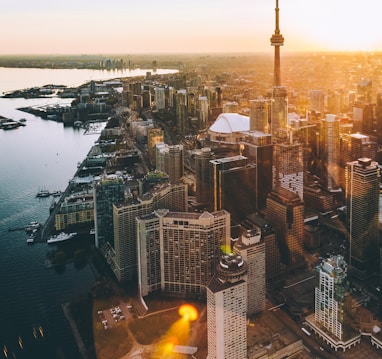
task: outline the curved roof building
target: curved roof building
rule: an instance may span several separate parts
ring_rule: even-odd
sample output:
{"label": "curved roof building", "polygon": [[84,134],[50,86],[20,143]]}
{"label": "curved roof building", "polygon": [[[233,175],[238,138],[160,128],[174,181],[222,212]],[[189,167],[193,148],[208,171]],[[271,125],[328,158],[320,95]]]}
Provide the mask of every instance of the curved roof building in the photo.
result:
{"label": "curved roof building", "polygon": [[207,136],[210,141],[231,143],[235,143],[239,141],[243,136],[242,132],[249,131],[250,127],[250,121],[248,116],[241,115],[237,113],[223,113],[218,116],[216,120],[208,130]]}

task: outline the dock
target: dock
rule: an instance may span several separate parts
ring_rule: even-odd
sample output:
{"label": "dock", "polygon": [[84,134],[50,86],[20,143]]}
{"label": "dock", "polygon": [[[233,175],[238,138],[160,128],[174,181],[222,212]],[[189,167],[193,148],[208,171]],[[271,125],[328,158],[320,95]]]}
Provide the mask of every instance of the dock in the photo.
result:
{"label": "dock", "polygon": [[[46,221],[41,228],[36,234],[34,238],[34,242],[45,242],[50,236],[53,231],[55,231],[55,217],[57,212],[60,208],[62,203],[70,194],[73,186],[72,181],[69,181],[68,185],[64,191],[63,190],[56,204],[50,212],[49,216]],[[85,161],[83,160],[80,165],[77,169],[73,177],[76,177],[82,169],[84,165]]]}

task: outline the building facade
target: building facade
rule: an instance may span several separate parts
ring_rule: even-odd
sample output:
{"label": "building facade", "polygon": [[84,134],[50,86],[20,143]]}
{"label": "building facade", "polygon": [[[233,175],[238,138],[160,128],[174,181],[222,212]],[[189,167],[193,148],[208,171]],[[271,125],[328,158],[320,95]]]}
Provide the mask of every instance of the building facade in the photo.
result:
{"label": "building facade", "polygon": [[243,231],[234,245],[234,252],[242,257],[247,264],[247,273],[246,277],[247,289],[247,316],[250,316],[259,313],[265,309],[266,281],[266,274],[265,272],[266,268],[265,253],[266,255],[265,245],[260,228],[254,226],[254,228]]}
{"label": "building facade", "polygon": [[379,211],[379,193],[380,173],[378,163],[368,158],[361,158],[356,161],[348,162],[345,170],[346,184],[345,190],[346,204],[346,215],[350,238],[350,261],[351,269],[356,271],[357,275],[363,277],[378,269],[378,233]]}
{"label": "building facade", "polygon": [[134,200],[127,202],[118,203],[113,205],[114,241],[115,261],[114,265],[116,278],[121,282],[137,279],[137,224],[136,217],[150,214],[153,210],[163,208],[176,211],[187,212],[187,185],[181,184],[174,185],[166,184],[162,184]]}
{"label": "building facade", "polygon": [[207,315],[208,349],[208,359],[242,359],[247,357],[247,319],[246,315],[247,307],[247,285],[244,279],[247,270],[245,261],[239,255],[223,255],[217,267],[217,273],[208,285],[207,290]]}

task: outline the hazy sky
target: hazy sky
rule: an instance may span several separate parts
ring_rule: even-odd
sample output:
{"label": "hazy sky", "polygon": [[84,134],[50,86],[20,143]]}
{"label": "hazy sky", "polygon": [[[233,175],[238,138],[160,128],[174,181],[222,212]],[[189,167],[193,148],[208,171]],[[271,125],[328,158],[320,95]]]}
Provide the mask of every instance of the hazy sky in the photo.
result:
{"label": "hazy sky", "polygon": [[[48,0],[3,1],[0,7],[0,54],[81,54],[134,53],[243,52],[272,51],[269,40],[275,29],[275,0],[111,0],[66,0],[62,1]],[[343,50],[382,51],[381,0],[279,0],[280,16],[280,29],[286,41],[282,51],[322,51]]]}

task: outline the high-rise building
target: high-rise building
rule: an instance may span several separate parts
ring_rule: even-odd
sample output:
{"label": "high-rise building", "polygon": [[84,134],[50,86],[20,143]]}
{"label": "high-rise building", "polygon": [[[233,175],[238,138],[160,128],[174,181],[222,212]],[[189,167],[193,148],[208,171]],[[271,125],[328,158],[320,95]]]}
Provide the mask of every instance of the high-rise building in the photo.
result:
{"label": "high-rise building", "polygon": [[161,87],[155,87],[155,105],[157,110],[165,109],[166,108],[165,103],[165,88]]}
{"label": "high-rise building", "polygon": [[270,119],[271,111],[271,106],[270,99],[266,98],[260,98],[262,99],[251,100],[249,101],[250,105],[250,131],[259,131],[265,133],[269,132]]}
{"label": "high-rise building", "polygon": [[325,189],[332,191],[338,190],[341,183],[341,171],[339,158],[340,154],[340,145],[339,122],[337,115],[327,114],[325,118],[321,120],[320,143],[320,158],[323,168],[322,178],[324,182]]}
{"label": "high-rise building", "polygon": [[147,142],[148,154],[151,164],[155,165],[156,163],[156,145],[164,141],[164,130],[160,128],[156,127],[152,127],[154,128],[148,128],[147,131]]}
{"label": "high-rise building", "polygon": [[265,218],[273,225],[277,232],[277,236],[280,250],[281,261],[290,268],[304,264],[303,242],[304,236],[304,204],[298,195],[281,187],[277,187],[272,190],[267,199],[266,210],[266,214]]}
{"label": "high-rise building", "polygon": [[95,246],[98,248],[102,248],[106,242],[109,242],[110,246],[114,248],[113,219],[113,204],[124,201],[125,195],[125,187],[123,179],[119,176],[113,175],[103,176],[100,181],[97,182],[94,188],[94,209],[95,217],[94,215],[95,225]]}
{"label": "high-rise building", "polygon": [[361,158],[356,161],[347,163],[345,170],[346,184],[345,188],[346,206],[347,221],[349,229],[350,243],[350,260],[351,270],[361,279],[366,277],[374,271],[378,270],[378,233],[379,211],[379,193],[380,173],[378,163],[368,158]]}
{"label": "high-rise building", "polygon": [[136,217],[149,214],[156,209],[164,208],[169,210],[187,212],[187,185],[183,184],[171,185],[167,184],[163,184],[155,188],[134,200],[127,202],[118,203],[113,205],[114,238],[115,260],[114,265],[116,278],[121,282],[129,280],[135,280],[137,277],[137,237],[136,230],[137,228]]}
{"label": "high-rise building", "polygon": [[342,134],[341,150],[342,158],[341,164],[345,166],[347,162],[357,161],[360,158],[370,158],[375,161],[377,157],[378,146],[377,142],[372,141],[368,135],[357,133],[353,133],[349,134]]}
{"label": "high-rise building", "polygon": [[[152,213],[136,217],[137,225],[137,254],[138,276],[138,287],[140,296],[144,297],[154,291],[161,289],[161,254],[160,231],[159,218],[153,211]],[[160,209],[157,211],[169,211]]]}
{"label": "high-rise building", "polygon": [[239,155],[230,157],[222,158],[210,161],[210,183],[212,184],[213,204],[213,210],[215,211],[224,209],[230,212],[233,219],[238,220],[255,211],[256,198],[256,166],[253,164],[248,164],[248,158]]}
{"label": "high-rise building", "polygon": [[247,274],[245,279],[247,284],[247,316],[250,316],[265,310],[266,281],[265,266],[265,245],[260,228],[256,227],[243,231],[234,245],[234,252],[242,257],[247,264]]}
{"label": "high-rise building", "polygon": [[256,214],[251,214],[241,223],[245,228],[252,229],[253,227],[257,227],[260,229],[262,238],[265,244],[265,270],[266,280],[268,283],[273,281],[279,278],[282,273],[281,259],[279,246],[277,241],[277,237],[275,228],[271,225],[270,221],[267,220],[261,216]]}
{"label": "high-rise building", "polygon": [[289,191],[297,194],[303,200],[304,171],[303,146],[299,143],[280,142],[273,145],[274,152],[273,161],[274,168],[273,171],[273,187],[281,187]]}
{"label": "high-rise building", "polygon": [[170,146],[166,144],[162,143],[157,143],[156,148],[156,166],[157,170],[165,172],[169,177],[169,181],[173,184],[179,182],[180,178],[183,177],[184,171],[184,156],[183,145],[174,145]]}
{"label": "high-rise building", "polygon": [[257,212],[265,208],[266,203],[266,199],[272,188],[273,155],[272,135],[256,131],[250,131],[248,132],[243,132],[244,136],[240,145],[241,155],[242,155],[248,158],[248,163],[255,163],[255,176],[254,180],[255,192],[255,201],[254,206]]}
{"label": "high-rise building", "polygon": [[220,257],[221,249],[230,245],[230,215],[227,211],[195,213],[176,212],[160,209],[149,215],[137,217],[138,271],[140,292],[143,297],[154,290],[160,289],[164,292],[182,296],[187,295],[200,296],[205,294],[207,285],[215,273],[215,266]]}
{"label": "high-rise building", "polygon": [[328,330],[331,333],[341,340],[343,336],[343,331],[344,311],[346,286],[347,270],[347,264],[342,256],[333,256],[322,261],[318,268],[319,274],[319,281],[318,285],[315,289],[315,320]]}
{"label": "high-rise building", "polygon": [[287,87],[283,86],[275,86],[272,88],[271,99],[271,125],[270,132],[274,141],[277,139],[287,139],[288,111],[288,100]]}
{"label": "high-rise building", "polygon": [[211,148],[207,147],[204,147],[198,150],[195,150],[195,165],[196,187],[196,198],[197,202],[205,204],[209,207],[212,202],[212,186],[209,181],[209,170],[210,162],[212,154]]}
{"label": "high-rise building", "polygon": [[247,265],[243,259],[237,255],[223,255],[218,264],[216,274],[207,286],[207,324],[208,346],[208,359],[242,359],[247,357],[247,319],[246,315],[247,307],[247,285],[244,278],[247,271]]}
{"label": "high-rise building", "polygon": [[354,102],[352,111],[353,113],[352,120],[353,118],[353,133],[361,132],[367,134],[372,134],[374,129],[374,105],[373,105],[366,101],[358,101],[360,100]]}
{"label": "high-rise building", "polygon": [[209,123],[209,105],[208,98],[205,96],[199,96],[197,104],[197,111],[198,123],[198,131],[201,132],[205,132],[208,127]]}
{"label": "high-rise building", "polygon": [[221,252],[221,248],[226,248],[230,242],[230,215],[227,211],[207,212],[200,213],[169,213],[161,218],[161,222],[163,257],[162,291],[180,294],[192,294],[196,295],[205,294],[205,288],[215,273],[215,266],[219,258]]}
{"label": "high-rise building", "polygon": [[345,351],[360,343],[361,339],[361,333],[353,328],[353,320],[351,316],[352,299],[348,291],[347,268],[347,264],[341,255],[335,255],[323,260],[317,268],[318,276],[318,284],[315,289],[315,312],[306,318],[306,322],[309,327],[336,351],[339,350]]}
{"label": "high-rise building", "polygon": [[184,135],[186,132],[188,114],[187,105],[187,90],[185,89],[181,89],[177,91],[176,96],[176,109],[175,107],[177,120],[178,132],[179,134]]}
{"label": "high-rise building", "polygon": [[325,109],[324,106],[324,94],[322,90],[310,90],[309,93],[309,110],[317,112],[323,114]]}

